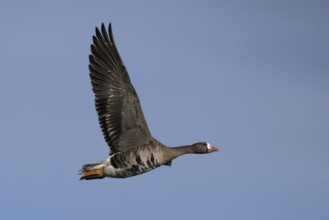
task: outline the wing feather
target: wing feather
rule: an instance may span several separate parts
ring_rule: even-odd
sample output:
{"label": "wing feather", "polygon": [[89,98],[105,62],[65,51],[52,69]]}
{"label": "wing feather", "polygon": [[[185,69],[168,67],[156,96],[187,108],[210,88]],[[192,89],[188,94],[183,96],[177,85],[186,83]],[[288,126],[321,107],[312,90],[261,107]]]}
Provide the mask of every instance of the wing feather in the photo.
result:
{"label": "wing feather", "polygon": [[101,31],[96,27],[96,34],[93,38],[93,43],[91,46],[91,55],[89,56],[90,66],[89,64],[90,75],[93,91],[95,95],[95,105],[101,129],[107,143],[111,150],[111,154],[146,144],[153,140],[153,138],[149,130],[143,114],[137,94],[131,82],[127,71],[116,48],[110,23],[107,33],[104,23],[102,24]]}

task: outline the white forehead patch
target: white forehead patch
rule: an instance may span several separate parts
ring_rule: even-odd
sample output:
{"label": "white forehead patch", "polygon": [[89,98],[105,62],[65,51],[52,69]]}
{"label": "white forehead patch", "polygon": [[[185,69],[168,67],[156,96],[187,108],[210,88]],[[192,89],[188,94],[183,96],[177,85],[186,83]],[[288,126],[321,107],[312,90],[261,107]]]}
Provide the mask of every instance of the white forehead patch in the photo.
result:
{"label": "white forehead patch", "polygon": [[212,149],[212,145],[211,144],[207,142],[207,149],[210,150]]}

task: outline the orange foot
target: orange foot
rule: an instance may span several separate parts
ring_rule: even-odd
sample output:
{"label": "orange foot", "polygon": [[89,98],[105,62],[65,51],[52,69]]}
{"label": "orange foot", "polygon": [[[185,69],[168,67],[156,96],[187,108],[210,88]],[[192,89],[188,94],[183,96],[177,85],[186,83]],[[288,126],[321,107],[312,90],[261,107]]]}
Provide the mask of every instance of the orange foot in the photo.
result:
{"label": "orange foot", "polygon": [[104,170],[104,167],[102,167],[102,168],[89,171],[85,172],[83,176],[84,178],[87,177],[94,176],[98,176],[102,174],[103,174]]}

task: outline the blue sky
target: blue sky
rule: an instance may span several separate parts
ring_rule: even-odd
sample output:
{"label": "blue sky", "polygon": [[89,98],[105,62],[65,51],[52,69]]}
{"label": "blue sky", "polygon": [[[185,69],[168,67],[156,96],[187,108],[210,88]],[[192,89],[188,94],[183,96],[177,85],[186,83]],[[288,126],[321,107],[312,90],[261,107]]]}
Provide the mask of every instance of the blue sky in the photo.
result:
{"label": "blue sky", "polygon": [[[209,1],[74,1],[14,1],[2,1],[0,12],[0,51],[1,69],[0,92],[1,103],[0,130],[0,164],[1,168],[0,197],[0,214],[3,219],[174,219],[241,219],[245,220],[282,219],[329,219],[329,213],[329,98],[329,54],[328,1]],[[132,81],[140,97],[145,117],[154,137],[171,147],[206,140],[222,150],[218,154],[184,156],[175,160],[171,168],[163,167],[140,176],[126,179],[105,179],[98,181],[79,181],[78,171],[82,164],[101,161],[107,157],[108,149],[100,131],[94,106],[87,65],[94,27],[112,21],[117,46],[130,74]]]}

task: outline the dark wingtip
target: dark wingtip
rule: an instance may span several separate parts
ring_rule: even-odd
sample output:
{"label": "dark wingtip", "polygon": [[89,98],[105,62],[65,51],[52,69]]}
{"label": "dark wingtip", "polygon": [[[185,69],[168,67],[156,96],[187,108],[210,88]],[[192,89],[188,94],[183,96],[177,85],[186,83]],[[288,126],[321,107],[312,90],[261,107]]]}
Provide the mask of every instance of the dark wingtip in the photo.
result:
{"label": "dark wingtip", "polygon": [[106,28],[104,23],[102,23],[101,26],[101,30],[104,35],[104,30],[106,30]]}
{"label": "dark wingtip", "polygon": [[[100,36],[101,31],[102,33],[106,33],[106,28],[104,22],[102,22],[101,25],[100,29],[97,27],[95,27],[96,36],[98,36],[96,37]],[[110,21],[108,28],[109,34],[110,32],[111,30],[112,32],[112,25]]]}
{"label": "dark wingtip", "polygon": [[113,32],[112,31],[112,25],[110,21],[108,28],[109,33]]}
{"label": "dark wingtip", "polygon": [[[96,27],[95,32],[96,32],[96,36],[97,38],[101,38],[101,33],[100,33],[100,30],[98,29],[98,27]],[[95,37],[95,36],[92,36]],[[93,39],[94,39],[94,38]]]}

